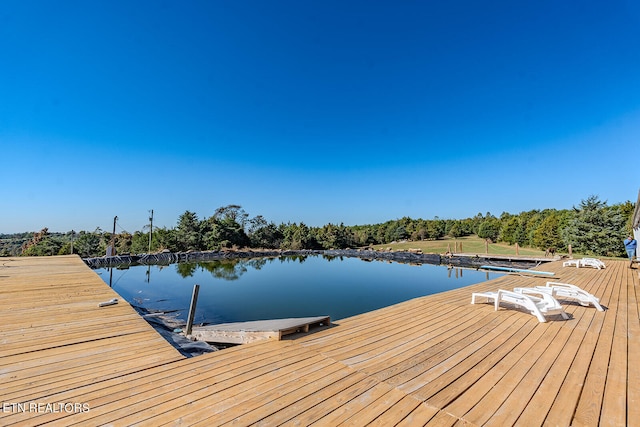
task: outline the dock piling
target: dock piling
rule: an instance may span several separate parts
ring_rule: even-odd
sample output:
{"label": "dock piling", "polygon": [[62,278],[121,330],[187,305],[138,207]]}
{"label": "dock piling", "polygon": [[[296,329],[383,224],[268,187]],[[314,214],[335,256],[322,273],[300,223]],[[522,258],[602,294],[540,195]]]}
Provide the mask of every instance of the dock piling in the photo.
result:
{"label": "dock piling", "polygon": [[194,318],[196,308],[200,285],[195,283],[193,290],[187,322],[185,335],[191,335]]}

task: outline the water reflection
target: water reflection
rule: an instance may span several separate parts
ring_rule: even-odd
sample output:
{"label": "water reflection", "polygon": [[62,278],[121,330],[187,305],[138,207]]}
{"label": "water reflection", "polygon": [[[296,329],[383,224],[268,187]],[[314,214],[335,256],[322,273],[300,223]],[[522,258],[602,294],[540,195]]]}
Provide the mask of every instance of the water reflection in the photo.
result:
{"label": "water reflection", "polygon": [[255,270],[260,270],[267,263],[268,259],[263,258],[259,259],[243,259],[221,260],[208,261],[189,263],[181,263],[175,264],[177,273],[183,278],[193,277],[198,270],[209,272],[215,278],[231,281],[238,280],[243,274],[247,272],[249,267]]}
{"label": "water reflection", "polygon": [[291,257],[222,260],[173,264],[169,266],[133,266],[126,270],[100,269],[96,270],[125,300],[149,310],[178,311],[185,321],[194,284],[201,285],[195,323],[217,323],[295,317],[328,315],[337,320],[418,297],[469,285],[503,275],[453,267],[427,265],[411,265],[394,262],[362,260],[356,258],[324,256],[297,256]]}

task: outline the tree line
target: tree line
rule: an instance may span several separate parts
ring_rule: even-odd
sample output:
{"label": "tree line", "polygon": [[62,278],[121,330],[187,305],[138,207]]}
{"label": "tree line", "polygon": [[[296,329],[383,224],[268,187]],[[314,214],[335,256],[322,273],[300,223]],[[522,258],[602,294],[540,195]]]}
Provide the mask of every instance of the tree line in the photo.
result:
{"label": "tree line", "polygon": [[634,204],[628,201],[610,206],[596,196],[590,196],[577,206],[566,210],[549,209],[528,211],[517,214],[503,213],[497,217],[488,212],[464,219],[414,219],[405,217],[378,224],[349,226],[329,223],[321,227],[310,227],[302,222],[274,224],[259,215],[251,218],[240,205],[230,205],[218,208],[210,217],[200,219],[194,212],[186,211],[178,218],[176,226],[155,228],[149,237],[150,231],[123,232],[114,234],[101,230],[60,233],[50,233],[46,227],[38,232],[7,235],[0,235],[0,256],[39,256],[76,253],[83,257],[103,256],[112,244],[118,254],[156,252],[167,250],[172,252],[221,250],[226,248],[307,249],[343,249],[410,240],[416,241],[449,237],[456,238],[471,235],[477,235],[492,242],[502,242],[541,249],[554,248],[559,251],[567,251],[569,244],[576,253],[599,256],[626,256],[621,242],[630,231]]}

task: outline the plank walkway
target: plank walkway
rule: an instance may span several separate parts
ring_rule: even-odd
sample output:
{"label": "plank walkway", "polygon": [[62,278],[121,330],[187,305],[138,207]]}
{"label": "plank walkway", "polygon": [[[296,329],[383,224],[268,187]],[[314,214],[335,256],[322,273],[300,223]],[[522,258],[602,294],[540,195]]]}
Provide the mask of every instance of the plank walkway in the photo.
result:
{"label": "plank walkway", "polygon": [[0,258],[0,425],[134,425],[357,425],[408,425],[453,426],[471,425],[640,426],[640,369],[639,270],[630,270],[626,261],[608,261],[606,270],[563,268],[561,262],[546,263],[542,269],[557,273],[553,280],[573,283],[600,297],[605,312],[563,301],[570,320],[553,319],[545,324],[524,311],[502,308],[496,313],[491,304],[470,304],[471,292],[544,284],[545,278],[510,275],[457,290],[420,298],[335,322],[331,328],[294,339],[260,342],[184,359],[122,300],[115,306],[97,307],[98,303],[118,296],[76,257]]}

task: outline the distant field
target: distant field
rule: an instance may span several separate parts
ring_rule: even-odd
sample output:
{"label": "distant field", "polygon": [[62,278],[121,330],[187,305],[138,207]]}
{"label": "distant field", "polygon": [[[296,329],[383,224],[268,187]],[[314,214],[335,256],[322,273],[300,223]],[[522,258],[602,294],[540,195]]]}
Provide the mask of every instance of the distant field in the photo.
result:
{"label": "distant field", "polygon": [[[395,250],[420,249],[425,253],[444,253],[448,250],[460,253],[472,253],[483,254],[487,252],[486,249],[485,240],[474,235],[455,239],[451,238],[446,238],[441,240],[411,241],[393,243],[373,246],[374,248],[379,249],[391,248]],[[503,243],[493,243],[488,245],[488,253],[500,255],[516,255],[516,246]],[[529,248],[524,248],[520,247],[518,251],[519,255],[540,256],[544,256],[545,251]],[[456,242],[459,248],[456,251]]]}

